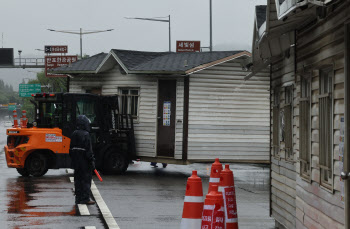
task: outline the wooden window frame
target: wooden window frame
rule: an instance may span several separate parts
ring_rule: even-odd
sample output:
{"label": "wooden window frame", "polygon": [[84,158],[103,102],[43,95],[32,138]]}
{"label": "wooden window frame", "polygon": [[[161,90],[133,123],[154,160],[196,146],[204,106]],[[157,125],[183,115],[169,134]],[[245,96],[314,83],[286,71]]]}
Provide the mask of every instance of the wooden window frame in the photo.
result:
{"label": "wooden window frame", "polygon": [[320,178],[320,185],[326,188],[326,189],[333,190],[334,179],[333,174],[333,147],[334,149],[333,142],[334,132],[333,128],[334,114],[334,102],[333,98],[334,88],[334,70],[333,66],[327,66],[320,69],[319,72],[319,94],[318,98],[319,110],[319,156]]}
{"label": "wooden window frame", "polygon": [[311,75],[307,76],[300,76],[300,88],[299,111],[299,150],[300,172],[300,176],[305,179],[311,182],[311,168],[312,146],[311,136],[312,127],[311,129],[312,117],[311,111],[312,101],[312,89],[311,85],[312,83],[312,79]]}
{"label": "wooden window frame", "polygon": [[293,84],[284,87],[285,102],[284,105],[284,133],[285,153],[285,159],[289,161],[294,161],[293,142],[293,133],[294,135],[293,128],[293,116],[294,118],[293,111],[294,91],[294,86]]}
{"label": "wooden window frame", "polygon": [[[131,98],[133,97],[137,97],[137,103],[136,107],[133,108],[136,109],[136,114],[132,114],[133,119],[138,122],[140,113],[139,109],[140,105],[140,88],[134,87],[120,87],[119,89],[118,87],[119,95],[119,103],[120,113],[123,113],[123,109],[124,99],[125,96],[127,100],[127,104],[130,104],[131,102]],[[129,93],[133,90],[137,90],[138,92],[138,94],[137,95],[131,94]],[[127,114],[130,114],[131,112],[131,107],[129,106],[127,106]],[[128,90],[128,94],[122,94],[122,90],[123,92],[124,90]]]}
{"label": "wooden window frame", "polygon": [[274,99],[272,107],[273,111],[273,126],[272,131],[273,129],[272,136],[272,145],[273,155],[274,157],[279,159],[280,157],[280,89],[281,88],[277,87],[274,89],[273,96]]}

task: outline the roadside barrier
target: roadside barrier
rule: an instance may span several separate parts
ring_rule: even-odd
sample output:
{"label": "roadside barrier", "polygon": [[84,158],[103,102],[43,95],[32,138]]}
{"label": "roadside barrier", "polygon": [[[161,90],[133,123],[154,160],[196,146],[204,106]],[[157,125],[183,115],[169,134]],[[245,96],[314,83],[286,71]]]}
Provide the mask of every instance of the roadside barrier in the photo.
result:
{"label": "roadside barrier", "polygon": [[13,110],[13,115],[14,123],[13,127],[16,128],[18,127],[17,112],[16,110]]}
{"label": "roadside barrier", "polygon": [[21,128],[26,128],[27,126],[27,121],[26,112],[24,109],[22,112],[21,124]]}
{"label": "roadside barrier", "polygon": [[216,185],[212,185],[212,191],[208,194],[206,196],[204,204],[204,208],[202,216],[202,220],[201,229],[225,229],[225,220],[224,203],[223,196],[221,192],[218,192],[218,186]]}
{"label": "roadside barrier", "polygon": [[181,224],[181,229],[200,229],[201,227],[201,221],[203,209],[203,195],[202,182],[201,178],[197,176],[197,171],[195,170],[193,171],[192,172],[192,176],[188,178],[186,188],[186,192],[184,202],[183,212]]}
{"label": "roadside barrier", "polygon": [[225,215],[226,229],[238,229],[238,220],[236,199],[234,181],[234,177],[233,173],[230,169],[228,164],[225,164],[225,169],[221,171],[220,176],[219,190],[223,193],[224,204],[225,208]]}
{"label": "roadside barrier", "polygon": [[209,194],[213,189],[213,185],[217,185],[218,187],[220,180],[220,173],[222,170],[222,165],[219,161],[219,158],[216,158],[214,163],[212,164],[211,169],[208,192]]}

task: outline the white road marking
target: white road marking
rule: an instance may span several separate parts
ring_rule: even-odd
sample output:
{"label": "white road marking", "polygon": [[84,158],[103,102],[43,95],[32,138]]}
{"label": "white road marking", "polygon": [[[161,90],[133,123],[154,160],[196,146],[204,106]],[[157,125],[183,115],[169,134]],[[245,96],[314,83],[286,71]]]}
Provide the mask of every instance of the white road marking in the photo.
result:
{"label": "white road marking", "polygon": [[88,209],[86,204],[78,204],[79,211],[80,215],[85,216],[90,215],[90,213]]}
{"label": "white road marking", "polygon": [[69,177],[71,182],[74,183],[74,177]]}
{"label": "white road marking", "polygon": [[72,169],[66,169],[66,173],[74,173],[74,170]]}
{"label": "white road marking", "polygon": [[120,229],[120,228],[115,220],[108,207],[104,201],[97,188],[94,182],[95,181],[92,181],[91,188],[91,190],[99,208],[108,227],[108,228],[113,229]]}
{"label": "white road marking", "polygon": [[94,226],[86,226],[83,228],[88,229],[96,229],[96,227]]}

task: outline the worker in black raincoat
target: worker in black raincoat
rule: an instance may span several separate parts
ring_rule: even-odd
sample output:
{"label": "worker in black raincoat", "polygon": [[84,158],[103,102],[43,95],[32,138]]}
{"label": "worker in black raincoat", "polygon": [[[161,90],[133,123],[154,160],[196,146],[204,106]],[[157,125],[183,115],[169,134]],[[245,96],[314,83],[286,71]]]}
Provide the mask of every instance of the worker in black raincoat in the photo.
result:
{"label": "worker in black raincoat", "polygon": [[90,199],[92,172],[95,168],[95,160],[93,154],[90,135],[89,133],[90,129],[90,122],[88,118],[84,115],[79,115],[77,118],[77,126],[71,137],[70,149],[69,153],[71,158],[72,163],[72,167],[74,170],[74,180],[76,200],[75,201],[76,204],[94,204],[95,202]]}

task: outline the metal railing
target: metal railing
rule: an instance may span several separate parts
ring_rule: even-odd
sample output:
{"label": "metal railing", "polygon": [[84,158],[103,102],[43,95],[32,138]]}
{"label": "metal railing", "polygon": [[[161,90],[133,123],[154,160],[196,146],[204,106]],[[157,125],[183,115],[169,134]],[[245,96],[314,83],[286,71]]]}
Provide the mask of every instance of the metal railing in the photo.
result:
{"label": "metal railing", "polygon": [[14,65],[17,66],[29,66],[44,67],[45,65],[45,58],[14,58]]}

